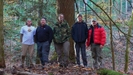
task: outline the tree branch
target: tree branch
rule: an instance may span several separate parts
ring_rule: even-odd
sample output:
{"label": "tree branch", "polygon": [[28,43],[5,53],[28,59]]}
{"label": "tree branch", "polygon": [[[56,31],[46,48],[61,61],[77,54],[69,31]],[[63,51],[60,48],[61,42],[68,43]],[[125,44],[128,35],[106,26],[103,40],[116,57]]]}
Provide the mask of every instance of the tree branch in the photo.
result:
{"label": "tree branch", "polygon": [[106,26],[107,24],[105,22],[97,13],[90,5],[85,2],[85,0],[83,0],[84,4],[88,6],[96,15]]}
{"label": "tree branch", "polygon": [[130,5],[132,8],[133,10],[133,7],[130,1],[128,0],[127,0]]}
{"label": "tree branch", "polygon": [[[127,34],[123,32],[116,24],[107,13],[107,12],[104,11],[101,7],[91,0],[90,0],[91,2],[103,11],[109,19],[110,21],[111,19],[111,21],[117,28],[119,30],[125,35],[128,35]],[[133,37],[132,35],[129,35],[127,36]]]}
{"label": "tree branch", "polygon": [[[116,0],[113,1],[115,2],[117,6],[113,5],[115,6],[113,6],[116,10],[117,11],[125,15],[127,14],[121,11],[117,8],[118,6],[118,2],[117,4]],[[125,25],[128,26],[128,25],[125,21],[123,17],[120,15],[121,18]]]}
{"label": "tree branch", "polygon": [[[116,24],[110,17],[101,7],[91,0],[90,0],[92,3],[102,10],[111,21],[117,28],[119,30],[126,36],[128,36],[133,37],[132,35],[129,35],[123,32]],[[125,38],[129,41],[130,41],[131,44],[133,44],[127,37]]]}
{"label": "tree branch", "polygon": [[79,13],[79,10],[78,5],[76,0],[74,0],[76,5],[77,13]]}

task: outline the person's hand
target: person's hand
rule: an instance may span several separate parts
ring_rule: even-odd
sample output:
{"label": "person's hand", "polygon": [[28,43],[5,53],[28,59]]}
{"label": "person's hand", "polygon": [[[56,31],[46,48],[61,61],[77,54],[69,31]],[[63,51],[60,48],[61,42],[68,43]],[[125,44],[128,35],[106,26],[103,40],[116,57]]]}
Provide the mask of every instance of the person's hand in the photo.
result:
{"label": "person's hand", "polygon": [[86,46],[86,50],[89,50],[89,46]]}
{"label": "person's hand", "polygon": [[103,45],[100,45],[100,48],[103,48]]}

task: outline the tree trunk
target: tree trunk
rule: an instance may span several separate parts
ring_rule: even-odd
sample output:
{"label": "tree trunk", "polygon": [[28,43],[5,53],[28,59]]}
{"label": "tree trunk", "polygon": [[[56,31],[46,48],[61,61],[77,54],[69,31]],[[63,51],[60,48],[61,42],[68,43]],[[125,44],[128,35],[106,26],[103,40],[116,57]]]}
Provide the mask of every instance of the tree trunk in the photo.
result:
{"label": "tree trunk", "polygon": [[[111,46],[112,56],[112,60],[113,70],[115,70],[115,58],[113,45],[113,40],[112,29],[112,25],[110,20],[110,40]],[[111,8],[112,4],[112,0],[110,0],[110,18],[112,15],[112,6]]]}
{"label": "tree trunk", "polygon": [[130,36],[128,36],[129,35],[131,34],[132,26],[129,26],[129,28],[127,38],[126,36],[127,40],[126,46],[125,57],[125,64],[124,71],[126,74],[128,70],[129,58],[129,54],[130,46],[130,42],[129,42],[130,40]]}
{"label": "tree trunk", "polygon": [[[86,4],[84,4],[84,8],[85,14],[85,21],[87,24],[87,8]],[[84,1],[87,3],[87,0]]]}
{"label": "tree trunk", "polygon": [[[38,17],[41,18],[43,17],[43,0],[38,0],[39,6],[38,15],[39,13]],[[36,64],[40,64],[40,59],[38,58],[40,58],[37,52],[36,57]],[[40,23],[40,21],[38,21],[38,26]]]}
{"label": "tree trunk", "polygon": [[39,0],[39,12],[38,10],[39,14],[39,18],[43,17],[43,0]]}
{"label": "tree trunk", "polygon": [[0,0],[0,37],[1,35],[0,40],[0,68],[5,68],[5,64],[4,55],[4,46],[3,48],[4,43],[3,30],[3,0]]}
{"label": "tree trunk", "polygon": [[129,59],[129,55],[130,45],[130,41],[131,37],[129,35],[131,35],[132,30],[133,26],[132,23],[133,25],[133,12],[132,15],[130,22],[129,20],[129,27],[128,34],[126,37],[127,40],[126,45],[125,58],[125,63],[124,72],[127,73],[128,69]]}
{"label": "tree trunk", "polygon": [[[64,14],[65,19],[66,19],[70,26],[71,28],[74,23],[75,10],[74,9],[74,0],[57,0],[57,5],[58,3],[57,7],[58,5],[57,13],[60,14],[60,13]],[[74,44],[72,39],[70,39],[70,53],[69,51],[70,55],[69,53],[70,62],[75,63],[75,55],[74,48]]]}

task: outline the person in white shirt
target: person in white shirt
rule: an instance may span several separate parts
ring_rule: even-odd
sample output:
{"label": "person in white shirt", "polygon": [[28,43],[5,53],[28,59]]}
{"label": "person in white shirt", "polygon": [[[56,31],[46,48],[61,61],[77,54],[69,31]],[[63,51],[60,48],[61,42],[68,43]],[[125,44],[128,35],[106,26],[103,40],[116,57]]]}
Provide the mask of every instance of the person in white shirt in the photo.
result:
{"label": "person in white shirt", "polygon": [[26,25],[22,27],[21,26],[20,35],[21,33],[20,37],[20,41],[22,44],[22,51],[21,64],[22,62],[21,66],[23,69],[24,65],[24,61],[27,54],[29,54],[30,66],[31,67],[33,67],[32,58],[34,51],[34,37],[36,30],[36,29],[33,25],[32,27],[32,23],[31,19],[27,19]]}

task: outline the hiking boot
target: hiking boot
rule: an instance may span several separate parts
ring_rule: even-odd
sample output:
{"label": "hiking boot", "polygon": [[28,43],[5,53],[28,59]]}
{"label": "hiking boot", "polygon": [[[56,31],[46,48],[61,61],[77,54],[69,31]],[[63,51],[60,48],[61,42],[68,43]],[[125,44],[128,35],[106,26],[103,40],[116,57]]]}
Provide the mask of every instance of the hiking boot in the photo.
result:
{"label": "hiking boot", "polygon": [[24,64],[21,64],[20,67],[23,68],[24,68]]}
{"label": "hiking boot", "polygon": [[29,69],[34,68],[34,65],[32,64],[30,64],[29,68],[28,66]]}
{"label": "hiking boot", "polygon": [[64,64],[64,67],[67,68],[68,64]]}
{"label": "hiking boot", "polygon": [[59,67],[64,67],[64,65],[63,64],[59,64]]}
{"label": "hiking boot", "polygon": [[80,65],[74,65],[74,67],[80,67]]}
{"label": "hiking boot", "polygon": [[86,65],[84,65],[84,68],[88,68],[88,66]]}
{"label": "hiking boot", "polygon": [[43,65],[42,68],[43,69],[46,67]]}

